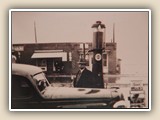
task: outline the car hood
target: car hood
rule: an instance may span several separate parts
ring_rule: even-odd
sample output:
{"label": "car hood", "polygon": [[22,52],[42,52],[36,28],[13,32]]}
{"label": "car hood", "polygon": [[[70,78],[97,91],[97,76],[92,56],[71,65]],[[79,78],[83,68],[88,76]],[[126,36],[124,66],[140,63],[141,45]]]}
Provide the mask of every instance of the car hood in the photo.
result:
{"label": "car hood", "polygon": [[47,87],[43,93],[43,97],[47,99],[59,99],[64,98],[62,99],[69,98],[114,98],[118,96],[121,96],[121,92],[120,94],[117,90],[113,89],[100,89],[92,88],[94,89],[90,88],[92,89],[86,88],[75,88],[59,87],[53,87],[49,86],[51,87]]}

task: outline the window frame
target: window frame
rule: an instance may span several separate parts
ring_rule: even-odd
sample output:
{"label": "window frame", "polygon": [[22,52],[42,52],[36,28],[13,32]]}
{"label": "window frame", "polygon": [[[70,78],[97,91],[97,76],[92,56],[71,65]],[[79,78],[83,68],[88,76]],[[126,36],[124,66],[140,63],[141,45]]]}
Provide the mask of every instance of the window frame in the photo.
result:
{"label": "window frame", "polygon": [[[27,84],[29,87],[30,91],[35,91],[33,89],[33,85],[31,83],[28,78],[20,75],[12,75],[11,88],[11,97],[13,100],[24,99],[28,99],[32,98],[34,93],[32,92],[29,93],[31,94],[24,96],[26,95],[22,96],[19,95],[18,97],[18,95],[16,96],[13,95],[13,90],[14,92],[13,85],[14,83],[12,82],[16,79],[13,77],[18,77],[20,78],[18,79],[23,78],[22,82],[28,83]],[[21,85],[20,83],[19,85]],[[20,88],[21,90],[21,87]]]}

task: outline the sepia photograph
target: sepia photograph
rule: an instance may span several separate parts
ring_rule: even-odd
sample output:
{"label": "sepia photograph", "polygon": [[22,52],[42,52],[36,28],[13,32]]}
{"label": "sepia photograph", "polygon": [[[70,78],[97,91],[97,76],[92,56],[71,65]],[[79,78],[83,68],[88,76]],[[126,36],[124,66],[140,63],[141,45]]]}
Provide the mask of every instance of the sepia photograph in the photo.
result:
{"label": "sepia photograph", "polygon": [[12,111],[150,111],[151,109],[151,10],[147,9],[10,9],[9,12],[9,90],[9,110]]}

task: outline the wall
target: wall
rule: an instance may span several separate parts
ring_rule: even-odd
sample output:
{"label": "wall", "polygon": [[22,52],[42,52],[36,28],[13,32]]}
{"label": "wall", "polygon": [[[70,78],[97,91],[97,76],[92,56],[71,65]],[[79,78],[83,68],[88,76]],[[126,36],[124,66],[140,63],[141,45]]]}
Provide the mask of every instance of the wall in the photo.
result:
{"label": "wall", "polygon": [[[27,64],[36,65],[36,59],[31,59],[31,57],[33,54],[35,50],[64,50],[62,51],[67,52],[67,61],[64,62],[64,73],[69,74],[76,74],[78,70],[78,66],[77,62],[79,61],[79,56],[82,51],[82,48],[80,48],[80,44],[82,43],[40,43],[36,44],[14,44],[13,47],[14,49],[18,47],[19,46],[24,46],[24,49],[20,51],[17,51],[15,52],[17,57],[19,58],[18,53],[20,53],[20,59],[18,59],[18,62],[21,63]],[[105,48],[108,52],[107,51],[108,57],[108,73],[111,74],[116,74],[116,60],[117,62],[116,53],[116,43],[106,43],[106,48]],[[72,55],[72,61],[69,61],[69,55],[70,51]],[[88,43],[88,49],[91,49],[92,45],[91,43]]]}

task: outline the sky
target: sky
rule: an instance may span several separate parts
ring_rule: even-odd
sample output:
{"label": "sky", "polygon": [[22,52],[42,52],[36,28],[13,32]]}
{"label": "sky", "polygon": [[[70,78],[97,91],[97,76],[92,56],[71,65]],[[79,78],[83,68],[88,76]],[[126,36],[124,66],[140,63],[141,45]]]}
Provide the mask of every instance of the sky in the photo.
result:
{"label": "sky", "polygon": [[37,40],[38,43],[44,43],[67,42],[92,42],[93,38],[93,32],[92,25],[97,21],[101,21],[106,26],[105,39],[106,42],[110,42],[113,37],[113,24],[115,24],[115,40],[117,44],[117,57],[121,59],[124,66],[122,70],[127,71],[132,69],[127,66],[129,65],[133,67],[135,71],[133,72],[142,72],[146,73],[148,70],[148,12],[140,11],[142,12],[129,12],[125,11],[121,12],[120,11],[116,12],[110,12],[106,11],[100,12],[66,12],[68,11],[62,12],[57,12],[53,11],[47,12],[24,12],[12,12],[12,18],[11,22],[12,26],[11,30],[12,32],[12,43],[35,43],[34,21],[36,26]]}

